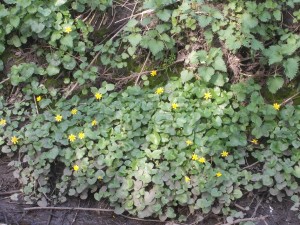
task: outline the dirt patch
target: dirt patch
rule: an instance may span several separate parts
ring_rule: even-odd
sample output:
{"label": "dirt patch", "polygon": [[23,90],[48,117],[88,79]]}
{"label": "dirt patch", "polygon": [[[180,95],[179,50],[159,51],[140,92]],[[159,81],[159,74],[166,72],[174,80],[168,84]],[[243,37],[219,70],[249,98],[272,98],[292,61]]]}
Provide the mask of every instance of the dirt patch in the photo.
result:
{"label": "dirt patch", "polygon": [[[148,225],[159,224],[178,225],[179,223],[149,221],[149,222],[126,218],[121,216],[118,216],[111,212],[97,212],[74,210],[42,210],[24,211],[24,208],[32,206],[24,204],[25,203],[21,201],[18,202],[10,200],[11,192],[18,191],[21,187],[17,179],[13,177],[14,168],[7,166],[11,159],[7,157],[1,157],[0,162],[0,223],[15,225],[83,225]],[[290,210],[292,203],[290,200],[284,199],[282,203],[268,198],[264,192],[260,195],[247,196],[236,203],[237,210],[244,212],[246,218],[264,216],[269,216],[265,221],[257,221],[256,225],[299,225],[300,221],[297,216],[297,213]],[[98,202],[91,198],[85,201],[75,198],[71,198],[65,203],[55,207],[88,208],[97,208],[108,209],[109,207],[107,202]],[[225,218],[211,214],[206,216],[202,222],[194,223],[196,216],[191,216],[186,224],[211,225],[222,224],[226,223]]]}

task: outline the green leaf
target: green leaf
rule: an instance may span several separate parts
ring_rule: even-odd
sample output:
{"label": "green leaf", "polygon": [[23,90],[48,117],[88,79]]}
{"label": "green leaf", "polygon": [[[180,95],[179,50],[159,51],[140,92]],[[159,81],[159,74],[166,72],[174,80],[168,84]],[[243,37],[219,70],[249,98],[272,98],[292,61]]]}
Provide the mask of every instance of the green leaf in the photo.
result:
{"label": "green leaf", "polygon": [[17,28],[19,25],[20,21],[20,17],[18,16],[14,16],[10,18],[10,23],[13,27]]}
{"label": "green leaf", "polygon": [[36,21],[32,20],[31,23],[31,27],[32,31],[36,33],[40,33],[44,30],[45,26],[44,24],[40,23],[39,23]]}
{"label": "green leaf", "polygon": [[185,69],[181,72],[181,81],[184,83],[190,80],[194,77],[193,72]]}
{"label": "green leaf", "polygon": [[58,155],[59,151],[59,149],[55,146],[49,151],[47,156],[51,159],[55,159]]}
{"label": "green leaf", "polygon": [[295,58],[290,58],[286,60],[283,64],[285,71],[285,73],[288,78],[293,79],[297,74],[299,67],[298,60]]}
{"label": "green leaf", "polygon": [[163,21],[168,22],[171,16],[171,10],[163,9],[165,10],[161,10],[157,11],[156,16],[157,14],[157,17]]}
{"label": "green leaf", "polygon": [[215,72],[215,70],[211,67],[202,67],[198,68],[198,73],[200,76],[201,77],[202,77],[204,81],[209,82],[214,74]]}
{"label": "green leaf", "polygon": [[60,71],[59,67],[54,67],[56,66],[49,65],[46,70],[46,71],[50,77],[51,76],[58,74]]}
{"label": "green leaf", "polygon": [[68,36],[63,37],[60,42],[62,43],[60,44],[67,46],[71,48],[73,48],[73,39],[71,35],[66,35]]}
{"label": "green leaf", "polygon": [[154,132],[154,133],[147,136],[147,140],[151,142],[156,145],[160,145],[159,144],[161,140],[160,135],[156,132]]}
{"label": "green leaf", "polygon": [[253,27],[257,26],[258,22],[257,18],[254,17],[248,13],[244,13],[242,16],[242,26],[246,28],[244,29],[251,28],[255,28]]}
{"label": "green leaf", "polygon": [[297,177],[298,178],[300,178],[300,166],[295,166],[294,168],[293,175]]}
{"label": "green leaf", "polygon": [[211,83],[217,86],[223,86],[228,79],[226,79],[228,78],[224,76],[226,75],[219,73],[217,73],[213,75],[210,81],[210,83]]}
{"label": "green leaf", "polygon": [[135,47],[139,44],[142,39],[142,38],[141,34],[137,33],[133,33],[135,34],[131,34],[128,36],[128,40],[133,47]]}
{"label": "green leaf", "polygon": [[69,55],[65,55],[63,58],[63,65],[65,69],[69,70],[73,70],[76,66],[76,60],[72,57]]}
{"label": "green leaf", "polygon": [[269,58],[269,65],[271,65],[275,63],[282,62],[283,59],[281,47],[274,45],[276,46],[272,46],[264,51],[263,51],[265,55]]}
{"label": "green leaf", "polygon": [[237,199],[241,198],[243,194],[242,193],[240,189],[234,189],[233,194],[235,198],[236,199]]}
{"label": "green leaf", "polygon": [[68,1],[66,0],[56,0],[54,5],[58,7],[66,3]]}
{"label": "green leaf", "polygon": [[280,10],[275,10],[273,13],[274,16],[277,21],[281,21],[281,15],[282,15]]}
{"label": "green leaf", "polygon": [[39,105],[42,109],[46,107],[50,104],[51,104],[51,100],[49,99],[42,99],[39,103]]}
{"label": "green leaf", "polygon": [[268,79],[267,84],[269,91],[274,94],[275,93],[282,87],[284,83],[284,79],[281,77],[272,77]]}
{"label": "green leaf", "polygon": [[219,71],[226,72],[227,72],[227,68],[225,63],[222,57],[220,56],[218,57],[217,57],[212,65],[214,69]]}
{"label": "green leaf", "polygon": [[163,42],[159,40],[151,39],[150,41],[149,39],[148,47],[151,52],[153,55],[157,55],[158,53],[164,49],[164,44]]}
{"label": "green leaf", "polygon": [[20,47],[22,44],[18,36],[16,35],[14,35],[11,40],[12,44],[16,47]]}

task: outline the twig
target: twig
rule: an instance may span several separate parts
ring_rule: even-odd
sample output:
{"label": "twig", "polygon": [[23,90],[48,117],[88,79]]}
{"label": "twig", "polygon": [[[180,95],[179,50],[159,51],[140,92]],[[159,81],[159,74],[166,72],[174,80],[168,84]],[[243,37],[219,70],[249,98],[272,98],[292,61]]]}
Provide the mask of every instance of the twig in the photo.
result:
{"label": "twig", "polygon": [[4,83],[10,79],[11,78],[8,78],[4,79],[4,80],[0,82],[0,85]]}
{"label": "twig", "polygon": [[263,199],[263,196],[259,201],[255,208],[253,213],[251,217],[254,217],[255,216],[258,209]]}
{"label": "twig", "polygon": [[33,94],[33,97],[36,109],[37,113],[38,115],[39,113],[39,112],[36,100],[35,96]]}
{"label": "twig", "polygon": [[[76,220],[78,214],[78,210],[77,210],[73,219],[71,223],[71,225],[73,225]],[[78,207],[80,207],[80,199],[79,202]]]}
{"label": "twig", "polygon": [[4,192],[0,193],[0,196],[13,194],[16,193],[21,193],[21,191],[19,190],[16,190],[12,191]]}
{"label": "twig", "polygon": [[117,21],[114,23],[118,23],[122,21],[136,17],[140,15],[149,14],[155,11],[152,9],[148,9],[150,10],[146,10],[140,13],[134,14],[136,15],[132,15],[130,16]]}
{"label": "twig", "polygon": [[234,204],[235,206],[236,207],[244,211],[248,211],[249,210],[245,208],[236,203]]}
{"label": "twig", "polygon": [[47,225],[49,225],[51,221],[52,215],[52,211],[51,209],[50,213],[47,223]]}
{"label": "twig", "polygon": [[65,94],[65,98],[67,98],[78,85],[78,82],[76,82],[70,90]]}
{"label": "twig", "polygon": [[237,224],[242,222],[253,221],[257,221],[264,220],[268,217],[269,217],[267,214],[266,216],[262,216],[253,218],[250,218],[238,219],[234,221],[229,223],[221,224],[219,225],[228,225]]}
{"label": "twig", "polygon": [[72,210],[89,211],[97,211],[110,212],[114,212],[114,210],[113,209],[109,209],[93,208],[87,208],[75,207],[77,208],[71,207],[27,207],[29,208],[24,208],[24,211],[41,210]]}
{"label": "twig", "polygon": [[281,103],[281,105],[285,105],[286,103],[290,101],[298,95],[300,94],[300,92],[298,92],[289,98],[285,100]]}
{"label": "twig", "polygon": [[242,170],[244,170],[252,167],[259,163],[259,161],[256,162],[252,164],[242,168]]}
{"label": "twig", "polygon": [[155,220],[149,219],[144,219],[131,217],[120,214],[119,216],[125,217],[125,218],[133,220],[141,221],[150,222],[154,222],[165,223],[166,221]]}
{"label": "twig", "polygon": [[138,82],[142,72],[143,72],[145,66],[148,60],[150,55],[150,50],[145,61],[138,76],[135,82],[135,84],[136,86]]}

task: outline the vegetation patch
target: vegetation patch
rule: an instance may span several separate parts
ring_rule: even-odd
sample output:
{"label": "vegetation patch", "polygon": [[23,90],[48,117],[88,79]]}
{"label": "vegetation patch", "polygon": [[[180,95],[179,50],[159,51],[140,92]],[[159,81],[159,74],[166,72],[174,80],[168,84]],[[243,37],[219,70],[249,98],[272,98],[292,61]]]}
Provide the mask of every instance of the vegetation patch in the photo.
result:
{"label": "vegetation patch", "polygon": [[[68,195],[85,199],[92,195],[96,200],[107,199],[118,215],[126,212],[139,218],[156,217],[163,221],[171,219],[185,221],[188,215],[180,210],[183,206],[191,213],[210,213],[226,215],[228,222],[244,217],[243,213],[234,209],[231,204],[248,192],[266,191],[280,201],[287,195],[294,203],[292,210],[299,211],[300,145],[300,110],[297,100],[300,91],[299,80],[299,3],[295,0],[271,1],[197,1],[149,0],[141,2],[128,1],[120,3],[109,1],[75,1],[59,0],[50,2],[38,0],[25,1],[5,0],[0,3],[0,67],[2,72],[0,86],[0,138],[1,154],[19,157],[8,164],[16,168],[14,175],[22,185],[23,198],[28,203],[43,206],[67,201]],[[129,15],[116,19],[116,10],[130,10]],[[255,223],[247,220],[246,225]],[[108,18],[114,22],[107,23]]]}

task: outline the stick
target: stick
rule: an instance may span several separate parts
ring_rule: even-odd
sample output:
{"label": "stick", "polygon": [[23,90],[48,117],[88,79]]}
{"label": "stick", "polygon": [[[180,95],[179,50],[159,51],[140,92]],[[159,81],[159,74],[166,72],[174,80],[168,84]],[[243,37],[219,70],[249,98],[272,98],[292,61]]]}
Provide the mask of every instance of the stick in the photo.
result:
{"label": "stick", "polygon": [[4,80],[0,82],[0,85],[4,83],[10,79],[11,78],[8,78],[4,79]]}
{"label": "stick", "polygon": [[139,74],[135,82],[135,84],[136,86],[138,82],[142,72],[143,72],[145,66],[148,60],[150,55],[150,50],[145,61]]}
{"label": "stick", "polygon": [[73,207],[27,207],[29,208],[24,208],[24,211],[41,210],[73,210],[90,211],[97,211],[110,212],[114,212],[114,210],[113,209],[109,209],[93,208],[87,208],[75,207],[77,208]]}
{"label": "stick", "polygon": [[224,224],[219,224],[222,225],[228,225],[237,224],[242,222],[253,221],[257,221],[264,220],[268,217],[270,216],[261,216],[259,217],[252,218],[238,219],[232,222]]}
{"label": "stick", "polygon": [[154,222],[165,223],[166,221],[155,220],[149,219],[144,219],[131,217],[120,214],[119,216],[121,216],[128,219],[140,221],[150,222]]}
{"label": "stick", "polygon": [[21,193],[21,191],[17,190],[12,191],[4,192],[0,193],[0,196],[13,194],[16,193]]}
{"label": "stick", "polygon": [[254,166],[255,165],[261,162],[258,161],[254,163],[243,168],[241,169],[244,170]]}

